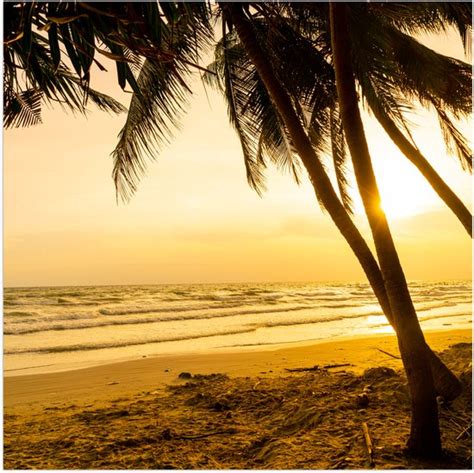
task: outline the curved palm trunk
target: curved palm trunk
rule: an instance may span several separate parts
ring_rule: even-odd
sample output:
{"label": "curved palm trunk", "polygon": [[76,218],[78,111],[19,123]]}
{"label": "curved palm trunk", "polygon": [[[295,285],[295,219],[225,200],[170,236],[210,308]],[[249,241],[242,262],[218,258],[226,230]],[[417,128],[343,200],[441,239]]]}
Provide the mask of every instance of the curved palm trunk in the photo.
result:
{"label": "curved palm trunk", "polygon": [[[242,42],[247,51],[290,133],[292,139],[313,184],[314,188],[337,227],[348,243],[359,261],[383,310],[389,321],[393,325],[392,314],[380,269],[367,244],[342,205],[324,169],[316,156],[310,141],[301,125],[288,95],[274,75],[272,68],[257,42],[253,29],[242,14],[241,6],[223,3],[230,14]],[[454,399],[462,392],[462,384],[430,349],[426,346],[429,355],[438,393],[448,400]]]}
{"label": "curved palm trunk", "polygon": [[392,140],[407,158],[415,165],[431,186],[440,197],[453,212],[462,224],[472,239],[472,215],[461,200],[443,180],[427,160],[415,146],[413,146],[389,116],[381,110],[372,109],[374,115]]}
{"label": "curved palm trunk", "polygon": [[345,135],[351,154],[357,182],[372,233],[391,309],[400,349],[411,393],[412,411],[411,429],[408,447],[413,454],[424,457],[435,457],[441,455],[441,445],[436,397],[426,344],[411,298],[404,275],[385,215],[381,208],[381,201],[366,140],[359,109],[351,58],[346,5],[330,3],[330,14],[331,36],[337,89]]}

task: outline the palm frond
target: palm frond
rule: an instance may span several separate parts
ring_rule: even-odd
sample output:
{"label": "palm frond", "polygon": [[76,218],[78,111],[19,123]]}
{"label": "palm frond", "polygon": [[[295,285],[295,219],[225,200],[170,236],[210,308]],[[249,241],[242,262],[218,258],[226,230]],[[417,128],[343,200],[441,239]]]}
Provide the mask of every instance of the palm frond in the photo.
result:
{"label": "palm frond", "polygon": [[467,140],[457,128],[445,110],[434,100],[433,104],[437,113],[440,126],[446,146],[447,152],[454,155],[458,158],[463,169],[471,173],[472,173],[472,151]]}
{"label": "palm frond", "polygon": [[376,15],[385,19],[398,29],[408,34],[413,35],[421,33],[438,33],[445,32],[450,27],[454,27],[458,32],[463,42],[466,53],[469,54],[472,40],[470,36],[472,29],[472,2],[413,2],[409,3],[389,2],[383,3],[373,3],[367,7]]}
{"label": "palm frond", "polygon": [[41,109],[42,103],[59,103],[70,110],[86,113],[86,107],[89,101],[94,104],[100,109],[112,113],[119,113],[127,110],[117,100],[93,89],[87,88],[79,78],[68,70],[62,63],[56,65],[52,56],[44,46],[44,38],[38,38],[34,32],[31,49],[36,55],[29,61],[33,65],[31,71],[28,71],[24,80],[19,80],[16,74],[11,73],[12,69],[24,66],[22,55],[17,54],[17,44],[7,50],[4,60],[8,65],[5,69],[4,94],[4,102],[6,118],[5,127],[16,126],[29,126],[41,123]]}
{"label": "palm frond", "polygon": [[41,90],[35,89],[31,89],[17,93],[12,90],[8,90],[4,96],[4,124],[5,128],[20,127],[28,127],[42,123],[41,114],[41,106],[42,94]]}
{"label": "palm frond", "polygon": [[347,211],[351,214],[353,213],[353,203],[349,189],[349,182],[347,176],[348,168],[347,170],[349,160],[343,130],[342,121],[339,115],[339,110],[335,106],[331,109],[330,116],[330,133],[332,156],[337,183],[342,202]]}
{"label": "palm frond", "polygon": [[471,66],[464,62],[443,55],[425,46],[393,25],[383,16],[374,14],[371,7],[355,7],[350,9],[351,15],[351,38],[355,45],[353,49],[357,78],[362,85],[370,78],[373,86],[379,97],[392,95],[396,104],[402,99],[404,108],[409,100],[417,100],[423,107],[431,107],[430,96],[437,97],[443,107],[457,116],[471,114],[472,98],[471,100],[472,76]]}
{"label": "palm frond", "polygon": [[410,132],[410,124],[405,118],[404,113],[410,110],[409,100],[418,100],[421,105],[428,109],[435,103],[445,141],[450,151],[459,156],[464,169],[470,169],[470,151],[465,139],[449,119],[449,112],[456,118],[470,114],[472,105],[471,90],[471,68],[465,63],[442,55],[428,48],[398,29],[384,18],[380,18],[361,8],[350,9],[353,15],[351,29],[353,42],[356,46],[353,55],[355,72],[360,85],[363,98],[374,113],[380,116],[386,116],[400,128],[404,129],[404,133],[416,147]]}
{"label": "palm frond", "polygon": [[250,176],[249,183],[254,189],[256,181],[263,185],[263,171],[267,161],[273,162],[279,169],[290,173],[298,184],[300,180],[300,164],[286,129],[266,90],[256,70],[246,55],[235,34],[231,32],[225,36],[218,45],[216,49],[215,61],[208,67],[214,74],[204,74],[205,83],[218,88],[223,93],[228,105],[229,117],[237,131],[241,142],[247,169]]}
{"label": "palm frond", "polygon": [[[264,190],[264,178],[262,170],[256,157],[256,149],[258,145],[255,134],[252,134],[253,130],[249,128],[245,122],[245,116],[241,113],[242,109],[245,105],[242,104],[247,93],[244,82],[238,81],[235,66],[235,61],[238,50],[228,46],[228,39],[224,29],[222,48],[222,73],[224,86],[223,91],[225,95],[228,109],[229,120],[234,127],[238,135],[241,144],[248,183],[260,196]],[[263,165],[263,160],[259,163]]]}
{"label": "palm frond", "polygon": [[125,107],[119,102],[113,98],[96,90],[89,87],[86,92],[87,94],[85,102],[85,106],[90,101],[101,110],[113,114],[117,114],[127,112],[127,108]]}
{"label": "palm frond", "polygon": [[[253,65],[248,59],[235,35],[229,33],[221,43],[217,45],[215,61],[208,67],[213,73],[204,75],[204,81],[223,90],[233,116],[232,121],[238,121],[238,133],[244,138],[244,155],[247,162],[264,164],[270,160],[279,168],[290,173],[298,183],[300,174],[300,163],[288,133]],[[327,110],[333,99],[331,90],[334,84],[334,73],[322,54],[317,54],[311,42],[299,36],[287,25],[277,18],[269,25],[254,16],[253,25],[260,44],[271,58],[274,70],[283,86],[287,91],[303,124],[318,143],[325,143],[329,135],[328,118],[323,123],[314,119],[314,110],[327,115]],[[226,46],[226,56],[224,61],[223,46],[225,40]],[[329,155],[331,147],[326,147]]]}
{"label": "palm frond", "polygon": [[112,175],[116,186],[117,196],[127,201],[136,190],[138,182],[144,174],[146,166],[146,158],[153,158],[157,150],[162,145],[169,142],[174,132],[179,126],[179,120],[184,109],[189,92],[185,78],[188,72],[175,62],[167,64],[146,59],[136,80],[141,93],[133,93],[130,104],[127,119],[119,135],[119,140],[112,154],[114,166]]}

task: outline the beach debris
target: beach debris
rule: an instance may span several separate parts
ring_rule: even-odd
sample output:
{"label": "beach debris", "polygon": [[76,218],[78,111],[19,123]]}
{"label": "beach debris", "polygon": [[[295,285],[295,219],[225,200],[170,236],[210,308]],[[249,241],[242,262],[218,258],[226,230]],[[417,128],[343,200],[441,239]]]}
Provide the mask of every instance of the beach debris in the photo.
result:
{"label": "beach debris", "polygon": [[174,432],[169,428],[167,428],[163,430],[160,435],[163,440],[170,440],[174,438],[175,436]]}
{"label": "beach debris", "polygon": [[386,351],[376,347],[376,351],[377,350],[395,359],[401,360],[401,357],[396,355],[394,355]]}
{"label": "beach debris", "polygon": [[470,437],[472,436],[471,431],[472,433],[472,422],[470,422],[468,426],[464,429],[462,431],[456,438],[457,441],[466,437]]}
{"label": "beach debris", "polygon": [[291,372],[298,372],[315,371],[319,371],[322,369],[318,366],[320,365],[315,365],[312,367],[294,368],[285,368],[286,371]]}
{"label": "beach debris", "polygon": [[324,369],[329,369],[342,367],[353,366],[353,364],[349,363],[341,363],[339,364],[328,364],[323,366]]}
{"label": "beach debris", "polygon": [[[370,371],[366,378],[350,372],[342,373],[338,370],[326,371],[321,363],[319,372],[300,373],[271,377],[229,377],[192,374],[192,380],[176,380],[172,386],[136,395],[132,393],[115,400],[116,390],[103,390],[109,398],[86,407],[79,401],[74,409],[67,404],[60,410],[35,411],[28,406],[23,409],[8,408],[4,417],[6,429],[4,434],[6,466],[10,469],[109,470],[202,469],[262,469],[269,470],[292,469],[304,470],[349,469],[471,469],[471,428],[466,428],[471,422],[471,397],[468,389],[450,406],[439,411],[445,447],[453,456],[435,463],[425,463],[403,454],[404,438],[408,433],[409,397],[405,379],[399,373],[392,377],[387,369]],[[468,374],[471,358],[470,351],[457,349],[447,353],[457,372]],[[367,442],[362,434],[362,421],[366,422],[371,441],[373,466],[369,466]],[[368,395],[370,408],[356,408],[357,395]],[[230,405],[231,410],[221,410],[217,403]],[[181,369],[172,369],[174,379]],[[308,359],[299,366],[310,366]]]}
{"label": "beach debris", "polygon": [[191,373],[187,372],[181,372],[178,376],[179,379],[191,379],[193,377]]}
{"label": "beach debris", "polygon": [[286,371],[291,372],[302,372],[321,371],[329,369],[331,369],[343,367],[353,366],[353,364],[349,363],[336,363],[332,364],[327,364],[321,367],[318,365],[314,365],[313,367],[291,368],[285,368]]}
{"label": "beach debris", "polygon": [[357,395],[356,398],[356,406],[359,408],[364,408],[368,406],[369,404],[369,398],[366,392],[364,392],[362,393]]}
{"label": "beach debris", "polygon": [[193,440],[197,439],[204,438],[215,435],[228,435],[238,433],[237,429],[233,428],[217,430],[215,431],[196,434],[186,435],[178,434],[171,429],[167,428],[162,431],[160,436],[164,440]]}
{"label": "beach debris", "polygon": [[225,411],[229,411],[231,408],[229,404],[229,403],[224,400],[219,400],[212,404],[211,408],[219,412]]}
{"label": "beach debris", "polygon": [[450,348],[462,349],[466,349],[471,350],[473,344],[465,342],[459,342],[461,343],[457,343],[450,345]]}
{"label": "beach debris", "polygon": [[331,465],[328,469],[335,470],[341,469],[347,465],[347,462],[345,458],[340,458],[335,464]]}
{"label": "beach debris", "polygon": [[386,367],[373,367],[375,368],[370,368],[364,371],[362,377],[368,379],[366,378],[373,379],[380,379],[397,376],[397,375],[396,371],[390,368]]}
{"label": "beach debris", "polygon": [[121,418],[130,416],[129,410],[125,409],[99,409],[91,411],[84,411],[73,415],[82,421],[88,423],[96,421],[102,421]]}
{"label": "beach debris", "polygon": [[212,373],[210,374],[196,374],[191,377],[195,380],[204,381],[223,381],[228,379],[227,375],[223,373]]}
{"label": "beach debris", "polygon": [[112,381],[106,384],[109,385],[115,385],[120,383],[117,381]]}
{"label": "beach debris", "polygon": [[373,444],[370,435],[367,423],[366,422],[362,422],[362,428],[365,442],[369,458],[369,462],[370,466],[374,466],[373,451]]}
{"label": "beach debris", "polygon": [[291,435],[301,430],[314,428],[317,425],[322,421],[323,416],[321,412],[318,408],[313,407],[307,408],[303,407],[298,409],[295,413],[287,418],[282,426],[279,431],[287,435]]}

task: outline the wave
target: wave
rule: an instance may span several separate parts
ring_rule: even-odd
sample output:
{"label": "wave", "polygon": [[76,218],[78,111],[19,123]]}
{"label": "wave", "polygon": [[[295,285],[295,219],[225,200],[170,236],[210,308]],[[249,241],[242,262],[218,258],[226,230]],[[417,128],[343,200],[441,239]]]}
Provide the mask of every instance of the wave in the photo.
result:
{"label": "wave", "polygon": [[419,304],[415,304],[416,311],[418,312],[422,312],[429,311],[434,309],[450,307],[453,307],[459,304],[457,302],[449,301],[443,301],[441,302],[425,303]]}
{"label": "wave", "polygon": [[44,307],[71,306],[96,306],[101,303],[97,301],[72,301],[66,298],[57,298],[55,302],[50,301],[52,300],[42,298],[42,299],[33,302],[29,301],[15,300],[4,300],[4,306],[12,307],[15,306],[40,306]]}
{"label": "wave", "polygon": [[93,344],[60,345],[48,347],[28,348],[12,350],[5,350],[4,354],[12,355],[21,354],[36,354],[58,353],[80,351],[86,351],[103,349],[120,348],[125,347],[159,343],[182,341],[222,336],[250,333],[254,332],[258,327],[244,329],[224,331],[207,334],[185,335],[178,337],[167,337],[150,339],[137,341],[110,342]]}
{"label": "wave", "polygon": [[[457,313],[444,314],[440,314],[423,317],[419,318],[420,323],[431,320],[442,319],[440,318],[465,317],[472,317],[472,313],[470,312],[455,312]],[[388,326],[389,324],[387,321],[386,323],[377,324],[370,326],[374,328],[375,328]]]}
{"label": "wave", "polygon": [[[312,310],[306,306],[292,306],[292,307],[269,309],[254,309],[235,311],[224,313],[206,313],[198,315],[174,315],[167,317],[153,317],[120,319],[116,320],[110,319],[95,319],[91,322],[74,325],[70,324],[54,324],[50,325],[18,327],[14,326],[15,328],[9,326],[4,328],[4,335],[20,335],[53,331],[77,330],[93,328],[160,323],[191,321],[218,319],[248,315],[262,315],[295,312],[307,310]],[[368,311],[354,314],[340,315],[330,315],[326,316],[316,315],[312,318],[308,318],[303,322],[292,320],[283,320],[276,322],[262,322],[261,327],[285,326],[298,325],[302,323],[309,323],[313,324],[347,319],[360,318],[377,315],[383,315],[382,311]]]}
{"label": "wave", "polygon": [[213,310],[217,309],[238,307],[243,304],[229,303],[231,304],[227,304],[216,306],[182,306],[170,307],[156,306],[143,308],[139,308],[133,309],[134,308],[114,309],[99,309],[99,313],[103,315],[110,316],[133,315],[140,314],[161,313],[184,312],[203,310]]}
{"label": "wave", "polygon": [[59,324],[46,326],[17,328],[13,329],[7,327],[3,330],[5,335],[19,335],[43,332],[53,331],[76,330],[111,326],[130,325],[171,322],[204,320],[225,318],[243,315],[262,314],[267,314],[283,312],[290,312],[308,309],[305,305],[300,307],[294,307],[275,309],[260,310],[256,309],[252,310],[244,310],[218,314],[202,314],[198,316],[175,315],[168,317],[158,317],[112,320],[113,319],[103,320],[96,320],[96,322],[76,325],[64,324]]}
{"label": "wave", "polygon": [[16,317],[29,318],[34,317],[38,315],[36,312],[28,311],[20,311],[15,310],[11,311],[4,311],[4,317]]}
{"label": "wave", "polygon": [[472,317],[472,313],[460,312],[456,313],[448,314],[443,314],[435,315],[424,317],[420,319],[420,322],[437,319],[464,316],[468,316]]}
{"label": "wave", "polygon": [[297,325],[312,325],[318,323],[330,322],[361,318],[367,317],[367,314],[351,314],[353,315],[337,316],[330,316],[319,318],[316,320],[312,319],[308,319],[288,321],[281,321],[269,322],[259,325],[266,328],[283,327]]}
{"label": "wave", "polygon": [[4,299],[3,304],[5,306],[11,306],[24,305],[28,305],[31,303],[26,303],[17,299]]}

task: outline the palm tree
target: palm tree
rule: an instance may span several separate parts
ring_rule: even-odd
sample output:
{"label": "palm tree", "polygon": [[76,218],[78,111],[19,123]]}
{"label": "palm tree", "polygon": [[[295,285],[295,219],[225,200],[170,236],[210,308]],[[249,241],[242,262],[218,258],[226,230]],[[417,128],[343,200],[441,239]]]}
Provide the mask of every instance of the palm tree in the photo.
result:
{"label": "palm tree", "polygon": [[346,138],[351,155],[358,186],[372,232],[377,254],[392,312],[398,337],[400,351],[407,376],[411,394],[412,410],[411,432],[408,447],[415,454],[423,457],[440,456],[441,446],[435,390],[428,357],[425,348],[425,342],[411,298],[405,278],[384,212],[381,206],[381,199],[372,165],[359,108],[351,57],[351,43],[349,35],[347,5],[330,3],[330,19],[332,47],[337,89],[342,121]]}
{"label": "palm tree", "polygon": [[[228,32],[216,47],[215,61],[209,66],[210,72],[205,77],[206,81],[219,87],[224,93],[228,105],[229,115],[240,138],[247,168],[249,183],[259,190],[263,186],[261,174],[253,171],[264,166],[267,159],[274,161],[280,168],[289,169],[298,180],[298,163],[292,141],[256,70],[234,32]],[[271,57],[274,72],[293,99],[293,103],[298,103],[311,112],[308,128],[308,133],[319,160],[325,148],[332,151],[341,196],[346,208],[350,208],[344,173],[340,171],[344,163],[344,139],[340,129],[337,101],[334,92],[332,67],[316,55],[312,44],[295,34],[293,30],[277,24],[277,33],[273,35],[266,24],[253,17],[252,22],[261,47],[265,47],[265,54]],[[394,324],[380,268],[351,219],[347,216],[338,226],[357,256],[390,323]],[[430,350],[430,355],[437,393],[448,399],[453,399],[461,392],[461,385]],[[336,223],[341,217],[330,211],[331,216]],[[332,189],[333,199],[337,197]],[[344,225],[348,219],[350,225]]]}
{"label": "palm tree", "polygon": [[[422,456],[438,456],[441,451],[441,445],[434,386],[425,343],[411,300],[385,217],[380,207],[380,199],[374,177],[359,111],[350,59],[340,55],[339,28],[336,15],[332,14],[331,19],[336,77],[342,120],[351,153],[360,190],[372,230],[395,326],[412,396],[412,427],[408,445],[414,454]],[[346,214],[339,201],[333,194],[331,185],[315,153],[311,142],[302,125],[289,96],[279,81],[258,42],[251,23],[240,5],[229,4],[224,7],[230,18],[248,55],[255,66],[291,137],[294,145],[303,163],[308,171],[319,198],[329,212],[342,220]],[[337,225],[342,232],[347,231],[345,227]],[[347,48],[349,43],[345,42],[341,46]],[[356,125],[351,124],[350,120],[357,121]],[[338,32],[334,33],[336,27]]]}
{"label": "palm tree", "polygon": [[[153,142],[167,140],[189,90],[187,79],[193,69],[198,69],[199,52],[208,42],[211,30],[209,22],[210,13],[205,4],[164,3],[157,4],[86,4],[17,4],[12,7],[21,12],[20,21],[6,22],[7,47],[20,44],[15,54],[21,58],[25,70],[31,68],[31,46],[45,40],[42,36],[31,32],[31,23],[48,33],[51,59],[57,68],[62,55],[58,45],[63,44],[80,80],[80,85],[87,91],[91,64],[96,61],[94,55],[96,51],[116,61],[119,84],[123,87],[130,86],[134,92],[127,120],[115,152],[114,176],[119,194],[126,198],[135,190],[137,182],[144,170],[143,154],[154,152]],[[285,132],[281,135],[289,148],[297,151],[312,180],[318,198],[348,241],[362,265],[385,312],[392,315],[398,331],[399,313],[395,314],[392,306],[393,288],[387,289],[378,264],[350,218],[344,205],[350,206],[346,195],[341,203],[317,155],[318,133],[308,136],[303,125],[306,116],[282,86],[257,42],[253,28],[239,5],[222,5],[227,17],[233,21],[242,43],[275,107],[276,118]],[[258,189],[261,162],[250,159],[247,150],[252,143],[242,141],[250,183]],[[338,172],[342,162],[344,143],[335,139],[334,155],[339,157]],[[415,349],[424,356],[429,356],[422,336],[416,339]],[[340,126],[339,107],[332,105],[330,119],[335,126]],[[413,340],[404,333],[400,337],[407,337],[407,345],[400,346],[404,355],[411,349]],[[412,445],[419,448],[420,438],[412,432]],[[32,84],[41,89],[42,83],[33,75]],[[338,180],[344,192],[343,175],[340,171]],[[416,317],[413,311],[408,318],[410,325]],[[271,146],[271,141],[262,141],[262,146]],[[140,69],[137,76],[132,69],[134,65]],[[415,407],[419,415],[420,405],[415,403]],[[18,18],[14,11],[9,18]],[[138,56],[146,58],[143,65]],[[231,115],[238,127],[239,121]],[[311,117],[317,123],[318,116]]]}
{"label": "palm tree", "polygon": [[[405,364],[416,362],[422,358],[424,342],[399,263],[385,218],[382,213],[378,223],[375,217],[380,214],[379,197],[367,150],[366,151],[365,161],[357,161],[356,172],[360,187],[367,191],[365,201],[375,238],[379,256],[384,271],[393,280],[388,282],[388,291],[394,279],[398,280],[397,284],[405,288],[400,297],[396,291],[392,290],[393,307],[402,315],[408,312],[408,323],[402,320],[406,333],[401,340],[409,340],[409,335],[412,336],[411,354],[416,353],[414,348],[418,346],[420,356],[409,356],[408,350],[402,346],[402,354],[405,349],[408,359]],[[412,381],[412,389],[414,401],[414,415],[410,445],[417,454],[432,455],[439,453],[439,433],[436,422],[432,423],[436,416],[431,414],[422,408],[428,405],[426,396],[430,394],[429,375],[427,380],[414,386]],[[361,127],[360,115],[358,115],[357,101],[354,84],[352,84],[353,93],[351,105],[353,113],[349,115],[352,120],[358,116]],[[353,155],[358,143],[363,149],[365,140],[362,133],[362,143],[358,135],[359,142],[353,139],[351,150]],[[430,373],[421,362],[418,368],[420,374]],[[436,405],[432,392],[431,399],[432,414],[436,414]],[[345,133],[352,133],[351,138],[354,138],[354,127]],[[290,73],[290,81],[295,78]],[[399,301],[405,297],[404,304]],[[347,128],[347,112],[345,119]],[[395,278],[392,276],[395,268]],[[346,48],[349,43],[345,43]],[[346,61],[351,59],[346,57]],[[418,407],[415,405],[418,401]],[[417,378],[421,379],[421,375]]]}

